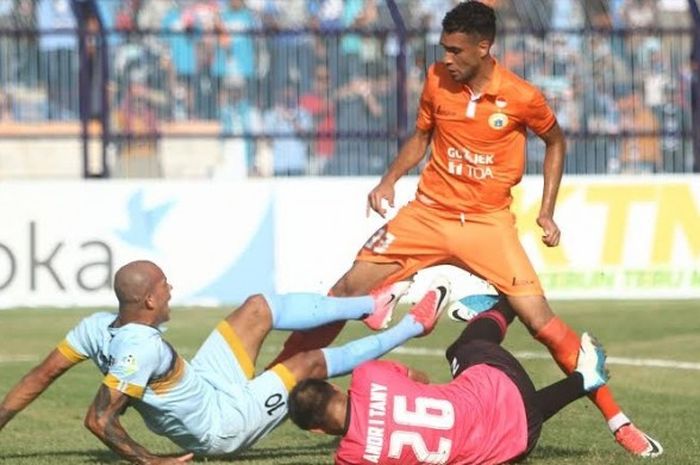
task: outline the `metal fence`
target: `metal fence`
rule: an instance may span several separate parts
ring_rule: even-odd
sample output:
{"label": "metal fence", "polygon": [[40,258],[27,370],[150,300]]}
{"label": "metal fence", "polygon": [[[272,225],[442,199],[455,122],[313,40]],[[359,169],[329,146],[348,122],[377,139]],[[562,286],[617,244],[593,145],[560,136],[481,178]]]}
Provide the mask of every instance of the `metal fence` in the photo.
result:
{"label": "metal fence", "polygon": [[[332,24],[284,28],[246,9],[218,11],[203,8],[212,2],[190,2],[191,11],[176,2],[144,26],[135,18],[119,17],[120,2],[98,2],[99,10],[74,10],[79,20],[69,27],[47,30],[31,24],[0,23],[0,138],[4,140],[45,138],[82,140],[85,176],[215,176],[225,178],[278,175],[381,175],[412,126],[426,67],[442,57],[435,23],[411,10],[414,4],[404,1],[375,4],[377,16],[371,26]],[[546,14],[546,0],[537,8],[520,13],[516,3],[498,11],[501,28],[493,51],[501,63],[543,89],[569,139],[566,172],[580,174],[671,172],[692,172],[697,161],[693,151],[693,87],[699,85],[700,68],[691,59],[700,28],[691,27],[690,12],[676,17],[687,20],[643,28],[600,22],[583,1],[577,11],[586,13],[580,23],[557,24],[558,15]],[[528,143],[528,173],[541,172],[544,147],[534,136]],[[175,158],[181,170],[169,169]]]}

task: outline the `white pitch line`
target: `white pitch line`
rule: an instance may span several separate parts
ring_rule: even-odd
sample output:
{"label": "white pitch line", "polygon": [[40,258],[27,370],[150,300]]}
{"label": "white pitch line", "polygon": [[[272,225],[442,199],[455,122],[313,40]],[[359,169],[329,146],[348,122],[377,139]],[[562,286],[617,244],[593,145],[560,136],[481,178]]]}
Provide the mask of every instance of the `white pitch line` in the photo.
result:
{"label": "white pitch line", "polygon": [[[657,368],[666,368],[686,370],[700,371],[700,363],[675,361],[673,360],[651,359],[641,359],[622,357],[607,357],[607,363],[611,365],[634,366]],[[398,347],[392,351],[392,353],[418,356],[424,356],[444,358],[444,350],[421,347]],[[38,362],[40,357],[33,355],[21,355],[0,355],[0,364],[4,363],[23,362]],[[547,360],[552,359],[550,354],[542,352],[518,351],[513,353],[516,358],[524,359]],[[263,348],[263,352],[278,352],[282,347],[268,347]],[[182,353],[194,353],[197,349],[186,348],[179,351]]]}
{"label": "white pitch line", "polygon": [[[607,357],[607,363],[611,365],[638,366],[657,368],[670,368],[675,369],[700,371],[700,363],[684,362],[671,360],[651,359],[640,359],[621,357]],[[444,357],[444,350],[434,349],[419,347],[398,347],[392,351],[393,353],[411,355]],[[548,360],[552,358],[550,354],[543,352],[518,351],[513,353],[516,358],[527,359]]]}

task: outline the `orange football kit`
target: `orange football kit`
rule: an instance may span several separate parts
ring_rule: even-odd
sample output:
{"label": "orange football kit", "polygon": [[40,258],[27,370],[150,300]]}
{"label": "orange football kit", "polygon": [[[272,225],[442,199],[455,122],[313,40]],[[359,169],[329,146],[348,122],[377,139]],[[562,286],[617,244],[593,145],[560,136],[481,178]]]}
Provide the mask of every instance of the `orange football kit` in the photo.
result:
{"label": "orange football kit", "polygon": [[[357,260],[379,263],[398,263],[402,268],[385,281],[392,282],[408,278],[421,269],[438,264],[450,264],[466,269],[488,281],[503,294],[516,296],[543,295],[541,284],[518,238],[514,215],[508,210],[512,201],[511,188],[521,180],[525,168],[527,127],[540,136],[556,125],[556,117],[539,90],[518,76],[496,63],[489,85],[481,95],[473,95],[468,87],[453,80],[443,63],[435,63],[429,70],[421,98],[416,126],[419,130],[432,131],[432,154],[422,173],[415,199],[399,210],[396,216],[376,232],[358,253]],[[556,316],[534,336],[547,346],[556,362],[568,373],[574,369],[580,340],[577,334]],[[608,421],[621,412],[608,387],[604,386],[590,396]]]}
{"label": "orange football kit", "polygon": [[416,199],[400,210],[396,216],[372,236],[359,253],[356,259],[380,263],[398,263],[403,267],[387,281],[405,279],[421,269],[438,264],[451,264],[467,269],[490,282],[500,291],[508,295],[543,295],[540,282],[518,238],[514,217],[509,209],[512,200],[511,189],[522,177],[525,165],[526,128],[530,128],[538,135],[546,133],[557,121],[540,90],[496,63],[488,88],[480,95],[472,95],[469,89],[451,78],[444,64],[436,63],[429,70],[421,98],[416,127],[424,131],[432,131],[432,154],[421,176]]}

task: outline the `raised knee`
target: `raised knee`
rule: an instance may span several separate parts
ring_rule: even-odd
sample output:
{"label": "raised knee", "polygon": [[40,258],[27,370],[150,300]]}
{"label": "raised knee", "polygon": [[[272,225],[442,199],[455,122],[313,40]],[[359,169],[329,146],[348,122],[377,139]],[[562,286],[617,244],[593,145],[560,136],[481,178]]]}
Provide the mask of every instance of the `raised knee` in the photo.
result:
{"label": "raised knee", "polygon": [[265,297],[261,294],[255,294],[246,298],[243,304],[239,307],[227,317],[227,320],[232,321],[239,321],[244,320],[252,322],[257,322],[261,323],[271,318],[270,309]]}
{"label": "raised knee", "polygon": [[353,286],[351,280],[347,278],[347,275],[336,282],[336,284],[329,290],[329,295],[336,297],[349,297],[363,294],[358,288],[357,290],[357,286]]}
{"label": "raised knee", "polygon": [[249,306],[256,309],[267,309],[268,305],[265,297],[261,294],[254,294],[246,298],[244,302],[243,306]]}

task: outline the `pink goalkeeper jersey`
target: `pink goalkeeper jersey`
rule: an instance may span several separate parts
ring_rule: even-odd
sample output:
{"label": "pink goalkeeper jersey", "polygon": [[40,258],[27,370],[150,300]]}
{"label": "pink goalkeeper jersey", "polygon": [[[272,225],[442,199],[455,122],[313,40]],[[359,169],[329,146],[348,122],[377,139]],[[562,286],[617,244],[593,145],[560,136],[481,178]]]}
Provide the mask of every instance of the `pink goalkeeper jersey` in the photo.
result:
{"label": "pink goalkeeper jersey", "polygon": [[515,384],[501,371],[484,364],[469,367],[450,383],[441,385],[416,383],[409,378],[407,367],[397,363],[385,361],[371,361],[363,364],[354,370],[350,387],[350,415],[348,429],[340,443],[335,458],[335,464],[393,464],[410,465],[427,463],[434,464],[498,464],[506,462],[525,452],[527,441],[527,421],[522,398]]}

